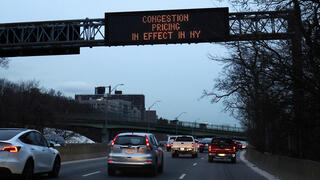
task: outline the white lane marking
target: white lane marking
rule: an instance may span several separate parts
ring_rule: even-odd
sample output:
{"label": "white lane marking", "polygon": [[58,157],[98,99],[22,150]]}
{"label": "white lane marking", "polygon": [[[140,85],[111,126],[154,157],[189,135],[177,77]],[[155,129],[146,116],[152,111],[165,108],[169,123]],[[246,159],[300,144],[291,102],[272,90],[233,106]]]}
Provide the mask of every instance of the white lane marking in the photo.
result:
{"label": "white lane marking", "polygon": [[179,177],[179,179],[183,179],[186,175],[185,173],[183,174]]}
{"label": "white lane marking", "polygon": [[243,151],[241,152],[240,153],[240,159],[249,167],[254,171],[259,174],[266,178],[266,179],[271,180],[280,180],[280,179],[269,173],[259,168],[255,165],[250,162],[244,157],[244,153],[246,152]]}
{"label": "white lane marking", "polygon": [[205,157],[200,158],[203,160],[204,158]]}
{"label": "white lane marking", "polygon": [[197,164],[198,163],[194,163],[193,166],[196,166]]}
{"label": "white lane marking", "polygon": [[95,158],[88,159],[78,160],[72,161],[62,162],[61,165],[71,164],[76,163],[80,163],[85,162],[99,160],[106,159],[109,157],[103,156],[105,157]]}
{"label": "white lane marking", "polygon": [[95,171],[97,172],[93,172],[88,174],[82,175],[82,177],[86,177],[92,175],[100,173],[102,171]]}

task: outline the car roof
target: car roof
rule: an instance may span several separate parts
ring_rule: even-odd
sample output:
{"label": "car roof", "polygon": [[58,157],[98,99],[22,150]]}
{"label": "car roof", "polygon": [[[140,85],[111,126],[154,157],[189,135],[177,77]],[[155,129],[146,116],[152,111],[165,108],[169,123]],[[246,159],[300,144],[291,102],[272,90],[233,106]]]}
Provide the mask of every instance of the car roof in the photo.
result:
{"label": "car roof", "polygon": [[152,133],[148,133],[138,132],[128,132],[124,133],[121,133],[116,136],[126,136],[130,135],[141,136],[147,136],[154,135]]}

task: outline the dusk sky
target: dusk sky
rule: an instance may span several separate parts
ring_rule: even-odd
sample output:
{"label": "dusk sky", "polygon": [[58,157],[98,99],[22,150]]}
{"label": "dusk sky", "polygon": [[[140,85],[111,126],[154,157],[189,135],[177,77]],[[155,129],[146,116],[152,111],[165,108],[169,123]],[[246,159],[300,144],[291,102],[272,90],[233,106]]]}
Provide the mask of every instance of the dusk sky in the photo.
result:
{"label": "dusk sky", "polygon": [[[222,70],[222,64],[212,61],[208,58],[209,54],[219,57],[227,57],[229,53],[222,43],[201,43],[197,44],[149,45],[141,46],[107,47],[81,48],[81,53],[77,55],[47,56],[10,58],[9,69],[0,68],[0,77],[16,82],[30,80],[38,80],[43,88],[60,90],[66,96],[74,97],[75,94],[94,94],[94,86],[114,86],[123,82],[124,86],[119,86],[118,90],[122,90],[124,94],[145,94],[147,108],[156,101],[161,100],[152,109],[156,110],[159,117],[173,119],[182,112],[187,112],[178,119],[184,121],[190,121],[207,122],[215,124],[234,125],[239,123],[227,113],[223,112],[223,107],[221,103],[211,104],[209,98],[200,99],[204,89],[209,90],[213,87],[214,81]],[[140,11],[182,9],[229,7],[229,11],[233,13],[233,8],[225,1],[201,0],[163,0],[159,1],[149,0],[92,0],[88,1],[70,0],[2,0],[0,8],[0,23],[37,21],[60,20],[94,18],[104,18],[104,12]]]}

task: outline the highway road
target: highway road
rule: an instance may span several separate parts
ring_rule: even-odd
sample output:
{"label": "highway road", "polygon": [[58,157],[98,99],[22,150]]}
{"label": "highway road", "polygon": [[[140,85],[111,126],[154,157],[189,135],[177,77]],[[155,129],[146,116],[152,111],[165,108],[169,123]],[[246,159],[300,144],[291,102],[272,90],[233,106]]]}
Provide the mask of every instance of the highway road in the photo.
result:
{"label": "highway road", "polygon": [[[97,180],[127,179],[131,180],[148,179],[153,179],[166,180],[171,179],[182,180],[210,180],[214,179],[225,180],[265,180],[265,178],[252,170],[238,157],[236,164],[221,161],[217,162],[209,163],[207,157],[207,153],[199,153],[198,158],[192,158],[188,155],[185,155],[178,158],[171,158],[171,154],[169,152],[165,152],[165,161],[164,172],[155,177],[151,177],[142,172],[137,171],[121,173],[116,176],[108,176],[107,169],[107,159],[101,159],[63,164],[60,173],[59,180]],[[49,179],[47,176],[38,176],[34,179],[44,180]]]}

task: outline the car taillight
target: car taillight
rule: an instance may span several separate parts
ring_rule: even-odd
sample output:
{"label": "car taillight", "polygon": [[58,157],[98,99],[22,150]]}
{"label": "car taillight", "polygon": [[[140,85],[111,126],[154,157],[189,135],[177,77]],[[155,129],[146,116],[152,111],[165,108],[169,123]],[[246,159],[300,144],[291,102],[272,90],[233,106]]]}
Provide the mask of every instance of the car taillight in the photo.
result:
{"label": "car taillight", "polygon": [[111,146],[112,149],[114,145],[116,140],[118,137],[117,135],[113,140]]}
{"label": "car taillight", "polygon": [[167,144],[166,146],[169,147],[171,145]]}
{"label": "car taillight", "polygon": [[151,147],[148,139],[147,136],[145,136],[146,144],[148,150],[151,150]]}
{"label": "car taillight", "polygon": [[194,143],[192,143],[192,147],[194,147]]}
{"label": "car taillight", "polygon": [[112,159],[108,159],[108,162],[112,162],[113,160]]}
{"label": "car taillight", "polygon": [[203,146],[205,144],[201,143],[200,142],[200,146]]}
{"label": "car taillight", "polygon": [[208,151],[211,152],[212,148],[212,146],[210,144]]}
{"label": "car taillight", "polygon": [[235,152],[236,151],[236,147],[234,145],[233,147],[233,151]]}
{"label": "car taillight", "polygon": [[171,143],[171,148],[173,145],[173,143]]}
{"label": "car taillight", "polygon": [[19,151],[21,147],[17,146],[6,146],[2,148],[1,151],[6,151],[14,153]]}

